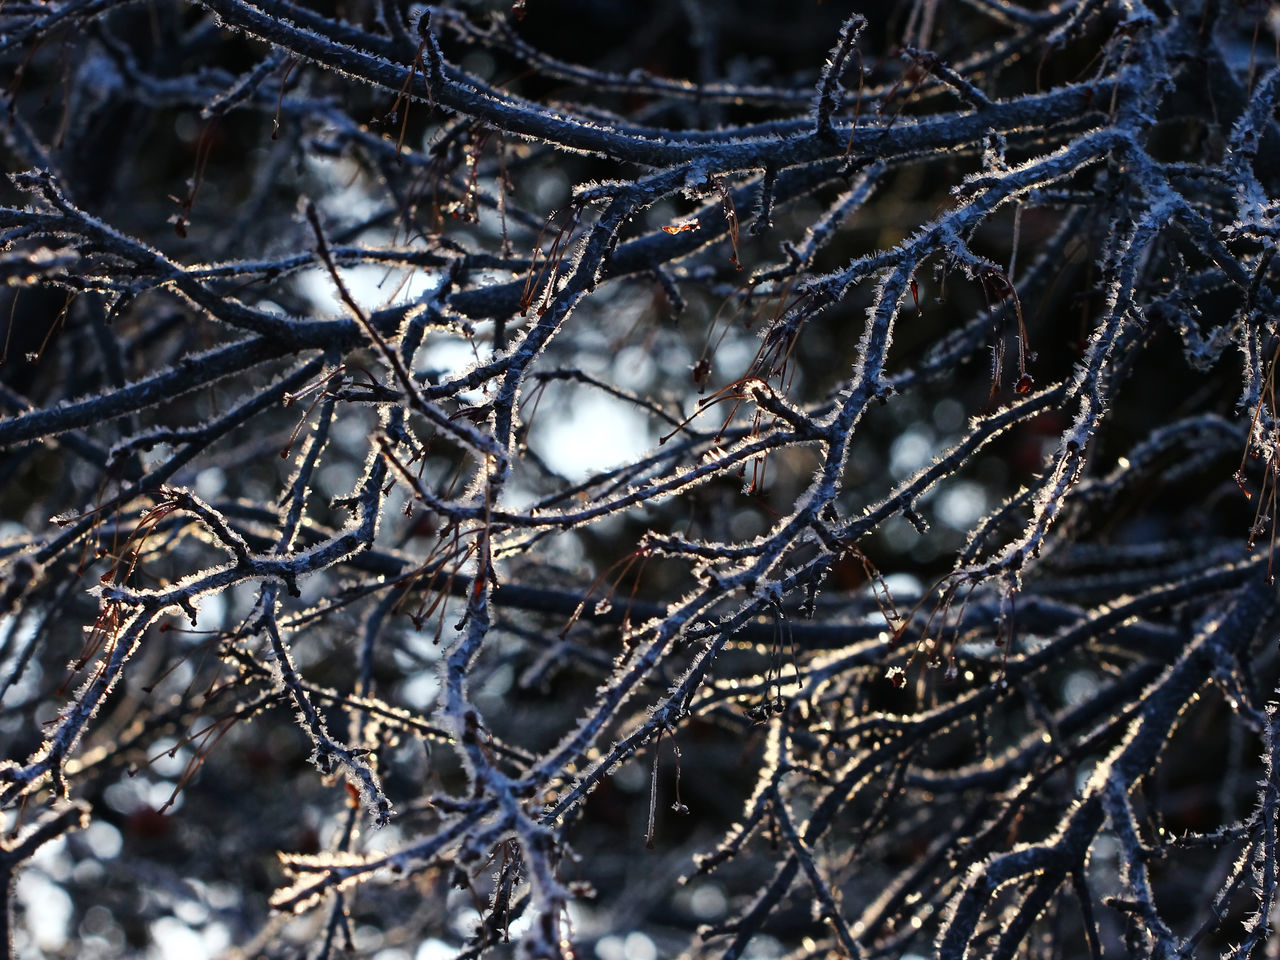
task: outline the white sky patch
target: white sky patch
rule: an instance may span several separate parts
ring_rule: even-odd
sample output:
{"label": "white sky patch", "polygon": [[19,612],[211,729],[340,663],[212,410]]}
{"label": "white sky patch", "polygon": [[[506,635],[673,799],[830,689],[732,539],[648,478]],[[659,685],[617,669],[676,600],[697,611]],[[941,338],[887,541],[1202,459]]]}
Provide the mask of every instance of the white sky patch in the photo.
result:
{"label": "white sky patch", "polygon": [[42,845],[37,849],[28,862],[34,866],[46,876],[55,880],[66,880],[71,874],[71,862],[65,853],[66,841],[66,835],[61,835]]}
{"label": "white sky patch", "polygon": [[220,496],[225,487],[226,477],[224,471],[216,467],[209,467],[199,471],[195,480],[195,490],[198,496],[206,500],[213,500]]}
{"label": "white sky patch", "polygon": [[175,917],[161,917],[153,922],[150,927],[152,943],[147,955],[149,959],[159,960],[180,957],[184,960],[205,960],[211,956],[208,946],[200,934]]}
{"label": "white sky patch", "polygon": [[[308,157],[307,161],[312,173],[326,181],[328,187],[317,200],[329,245],[336,245],[331,232],[368,218],[376,212],[379,202],[363,171],[350,158]],[[338,267],[338,272],[351,295],[364,310],[369,311],[414,299],[440,283],[438,271],[384,264],[368,264],[356,267]],[[321,314],[327,316],[346,315],[348,310],[339,298],[327,267],[319,264],[298,274],[300,288]],[[425,249],[425,243],[407,241],[385,230],[365,230],[357,242],[364,246]]]}
{"label": "white sky patch", "polygon": [[657,960],[657,949],[653,940],[642,932],[631,932],[624,936],[610,935],[601,938],[596,944],[596,952],[600,960]]}
{"label": "white sky patch", "polygon": [[1083,671],[1077,671],[1070,674],[1062,684],[1062,694],[1065,701],[1072,706],[1077,706],[1094,696],[1100,687],[1097,677],[1090,673]]}
{"label": "white sky patch", "polygon": [[708,384],[712,388],[723,385],[743,375],[751,365],[761,345],[756,337],[736,336],[731,333],[715,346],[713,366],[719,382]]}
{"label": "white sky patch", "polygon": [[624,389],[641,391],[647,388],[653,380],[657,372],[657,366],[650,351],[641,346],[631,345],[623,348],[617,355],[614,368],[617,385]]}
{"label": "white sky patch", "polygon": [[723,889],[718,883],[710,882],[704,882],[699,884],[693,889],[689,898],[689,909],[700,921],[712,921],[720,918],[726,913],[729,907],[729,901]]}
{"label": "white sky patch", "polygon": [[441,940],[433,938],[424,941],[419,945],[414,956],[414,960],[451,960],[457,954],[457,948],[453,947]]}
{"label": "white sky patch", "polygon": [[988,509],[988,502],[986,493],[980,485],[969,481],[960,481],[951,485],[938,496],[936,504],[937,516],[941,522],[957,530],[968,530],[984,516]]}
{"label": "white sky patch", "polygon": [[214,630],[221,629],[225,623],[227,606],[225,598],[220,593],[210,593],[202,596],[197,607],[197,618],[194,630]]}
{"label": "white sky patch", "polygon": [[327,187],[317,200],[317,204],[327,219],[340,219],[360,220],[370,217],[378,208],[360,166],[352,159],[343,157],[308,155],[305,161],[313,174],[326,180]]}
{"label": "white sky patch", "polygon": [[419,672],[405,682],[400,689],[400,694],[408,706],[418,710],[426,710],[434,704],[440,689],[440,683],[437,677],[429,671],[424,670]]}
{"label": "white sky patch", "polygon": [[419,350],[416,360],[417,369],[435,372],[444,375],[455,374],[475,364],[477,360],[477,349],[469,341],[454,337],[428,337],[424,347]]}
{"label": "white sky patch", "polygon": [[647,416],[633,405],[606,395],[576,392],[567,401],[552,405],[553,396],[543,399],[533,426],[536,450],[553,469],[572,480],[581,480],[593,474],[642,457],[653,445]]}
{"label": "white sky patch", "polygon": [[66,944],[73,909],[70,897],[41,871],[28,869],[19,872],[16,894],[25,911],[25,928],[32,941],[41,950],[56,951]]}
{"label": "white sky patch", "polygon": [[[380,265],[367,264],[354,267],[338,267],[338,273],[351,296],[367,312],[379,309],[393,302],[400,302],[404,291],[409,288],[424,289],[425,281],[414,286],[412,278],[403,283],[404,271]],[[340,297],[331,275],[325,266],[306,268],[298,274],[297,281],[301,292],[313,305],[319,315],[326,317],[348,316],[350,311]]]}
{"label": "white sky patch", "polygon": [[934,453],[934,441],[930,432],[913,427],[908,429],[895,439],[890,450],[890,472],[896,478],[902,478],[910,475],[930,461]]}
{"label": "white sky patch", "polygon": [[119,854],[123,846],[123,840],[119,831],[112,825],[103,821],[93,821],[81,834],[88,844],[96,857],[102,860],[110,860]]}
{"label": "white sky patch", "polygon": [[[898,572],[885,575],[884,580],[884,585],[894,597],[919,597],[923,592],[924,587],[919,578],[909,573]],[[881,615],[877,611],[875,617],[880,619]]]}
{"label": "white sky patch", "polygon": [[148,749],[148,756],[151,770],[158,776],[168,778],[176,778],[181,775],[190,759],[190,752],[184,748],[179,747],[177,741],[169,738],[165,738],[158,741]]}

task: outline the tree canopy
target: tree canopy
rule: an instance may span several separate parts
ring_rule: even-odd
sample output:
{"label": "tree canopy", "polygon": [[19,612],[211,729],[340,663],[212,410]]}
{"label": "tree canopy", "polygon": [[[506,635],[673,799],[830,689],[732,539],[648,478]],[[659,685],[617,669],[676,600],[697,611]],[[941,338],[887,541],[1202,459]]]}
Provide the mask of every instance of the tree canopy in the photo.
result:
{"label": "tree canopy", "polygon": [[1278,894],[1275,538],[1277,447],[1280,17],[1272,3],[1144,0],[836,2],[528,0],[411,5],[397,0],[7,0],[0,8],[0,59],[6,66],[0,198],[0,735],[4,925],[11,953],[62,956],[435,957],[1263,957]]}

